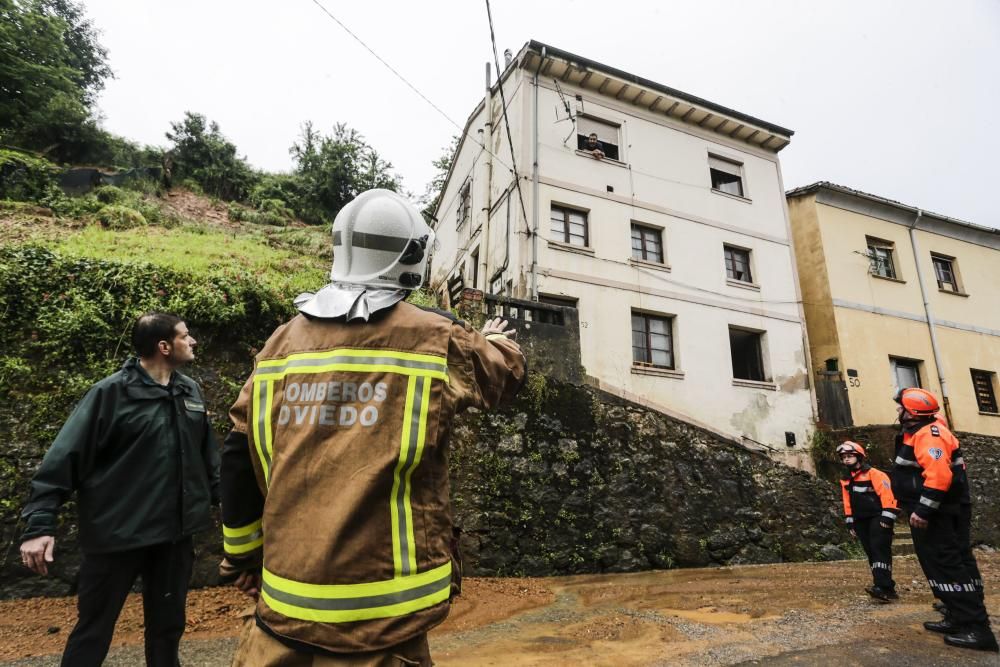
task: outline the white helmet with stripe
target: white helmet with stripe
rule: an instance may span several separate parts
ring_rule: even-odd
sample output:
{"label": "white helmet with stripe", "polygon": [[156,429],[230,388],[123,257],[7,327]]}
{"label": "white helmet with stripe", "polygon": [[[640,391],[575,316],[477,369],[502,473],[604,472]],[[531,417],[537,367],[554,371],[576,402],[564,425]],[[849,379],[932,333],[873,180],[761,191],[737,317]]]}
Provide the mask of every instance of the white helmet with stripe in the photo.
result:
{"label": "white helmet with stripe", "polygon": [[383,189],[373,189],[360,194],[339,212],[333,224],[333,265],[330,276],[333,282],[354,284],[376,289],[416,289],[422,286],[430,248],[434,240],[434,234],[416,207],[398,193]]}

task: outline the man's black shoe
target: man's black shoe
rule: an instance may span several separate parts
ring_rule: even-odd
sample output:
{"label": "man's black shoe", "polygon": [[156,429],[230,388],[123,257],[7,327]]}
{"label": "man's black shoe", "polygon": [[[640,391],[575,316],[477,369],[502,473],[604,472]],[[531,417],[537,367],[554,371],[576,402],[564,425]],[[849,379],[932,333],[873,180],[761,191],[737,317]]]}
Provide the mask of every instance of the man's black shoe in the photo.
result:
{"label": "man's black shoe", "polygon": [[954,634],[947,634],[944,638],[945,643],[952,646],[971,649],[995,652],[1000,651],[995,637],[989,629],[975,629],[970,631]]}
{"label": "man's black shoe", "polygon": [[894,589],[887,591],[888,600],[898,600],[899,596],[895,589]]}
{"label": "man's black shoe", "polygon": [[868,594],[873,598],[882,602],[889,602],[894,592],[875,586],[873,586],[865,589]]}
{"label": "man's black shoe", "polygon": [[947,607],[945,603],[938,601],[932,602],[932,608],[936,611],[946,615],[947,612]]}
{"label": "man's black shoe", "polygon": [[923,624],[924,628],[929,631],[945,634],[961,634],[963,629],[961,626],[954,624],[947,616],[940,621],[928,621]]}

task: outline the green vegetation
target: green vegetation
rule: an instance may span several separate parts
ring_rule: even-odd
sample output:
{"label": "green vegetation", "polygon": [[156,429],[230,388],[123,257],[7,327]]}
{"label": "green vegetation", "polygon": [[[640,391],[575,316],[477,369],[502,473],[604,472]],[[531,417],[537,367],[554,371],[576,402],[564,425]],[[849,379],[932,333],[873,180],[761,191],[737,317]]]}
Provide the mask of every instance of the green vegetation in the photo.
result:
{"label": "green vegetation", "polygon": [[290,297],[303,291],[316,289],[325,284],[328,268],[323,260],[286,249],[269,246],[267,237],[261,232],[238,235],[227,234],[207,228],[187,226],[171,231],[156,228],[127,230],[118,233],[89,225],[79,233],[67,236],[53,245],[53,249],[63,256],[107,260],[130,264],[149,264],[199,276],[217,276],[236,280],[257,279],[261,284]]}

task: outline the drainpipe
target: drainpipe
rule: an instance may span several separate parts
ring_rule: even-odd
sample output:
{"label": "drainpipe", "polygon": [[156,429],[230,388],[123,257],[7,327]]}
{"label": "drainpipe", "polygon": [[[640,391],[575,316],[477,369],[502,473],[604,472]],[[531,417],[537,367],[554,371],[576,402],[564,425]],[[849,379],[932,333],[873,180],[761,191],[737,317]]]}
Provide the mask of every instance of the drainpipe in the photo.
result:
{"label": "drainpipe", "polygon": [[531,301],[538,301],[538,278],[537,274],[538,254],[539,201],[539,136],[538,132],[539,122],[539,104],[538,100],[539,92],[538,78],[540,70],[546,56],[547,49],[543,46],[541,51],[539,63],[533,78],[534,89],[533,93],[534,97],[533,146],[534,155],[533,166],[533,196],[532,251],[531,280]]}
{"label": "drainpipe", "polygon": [[917,225],[922,217],[922,209],[917,209],[917,215],[909,229],[909,234],[916,267],[916,271],[922,297],[926,319],[928,324],[931,345],[942,393],[942,400],[946,418],[951,429],[955,428],[950,405],[949,395],[941,360],[934,321],[921,267],[921,260],[915,230]]}
{"label": "drainpipe", "polygon": [[[489,271],[490,212],[492,207],[491,195],[493,170],[493,154],[491,149],[493,142],[493,131],[491,81],[491,65],[488,61],[485,65],[485,82],[486,86],[485,97],[486,127],[487,125],[486,148],[487,172],[485,194],[485,218],[483,224],[482,240],[480,244],[479,260],[480,266],[479,274],[482,275],[484,283],[489,280]],[[484,284],[483,292],[488,292],[489,285]]]}

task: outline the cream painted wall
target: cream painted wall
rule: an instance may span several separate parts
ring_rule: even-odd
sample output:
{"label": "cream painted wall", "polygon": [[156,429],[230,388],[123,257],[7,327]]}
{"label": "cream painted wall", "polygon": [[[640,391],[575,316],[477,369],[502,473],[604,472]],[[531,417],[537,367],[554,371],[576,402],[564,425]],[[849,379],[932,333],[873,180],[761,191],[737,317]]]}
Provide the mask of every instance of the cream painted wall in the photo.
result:
{"label": "cream painted wall", "polygon": [[[941,397],[942,393],[926,321],[922,321],[924,310],[908,228],[903,225],[814,201],[814,194],[793,198],[790,206],[800,248],[816,245],[810,236],[819,232],[828,282],[819,273],[802,278],[804,298],[819,301],[818,308],[833,308],[836,322],[836,350],[814,345],[825,338],[815,330],[823,324],[809,321],[814,366],[819,368],[827,356],[839,357],[841,370],[858,370],[857,386],[847,387],[855,424],[883,424],[895,421],[890,355],[920,360],[921,384]],[[916,232],[921,267],[933,315],[956,429],[996,435],[1000,433],[1000,417],[979,413],[973,390],[970,369],[1000,372],[1000,299],[995,286],[1000,284],[1000,251],[926,230]],[[894,259],[900,281],[885,280],[869,275],[868,259],[857,253],[866,249],[865,235],[895,242]],[[954,256],[966,297],[938,291],[930,252]],[[985,329],[986,333],[945,326],[942,320],[960,327]],[[818,226],[809,224],[809,215],[815,215]],[[881,313],[864,312],[863,308],[879,309]],[[800,261],[800,274],[806,274]]]}

